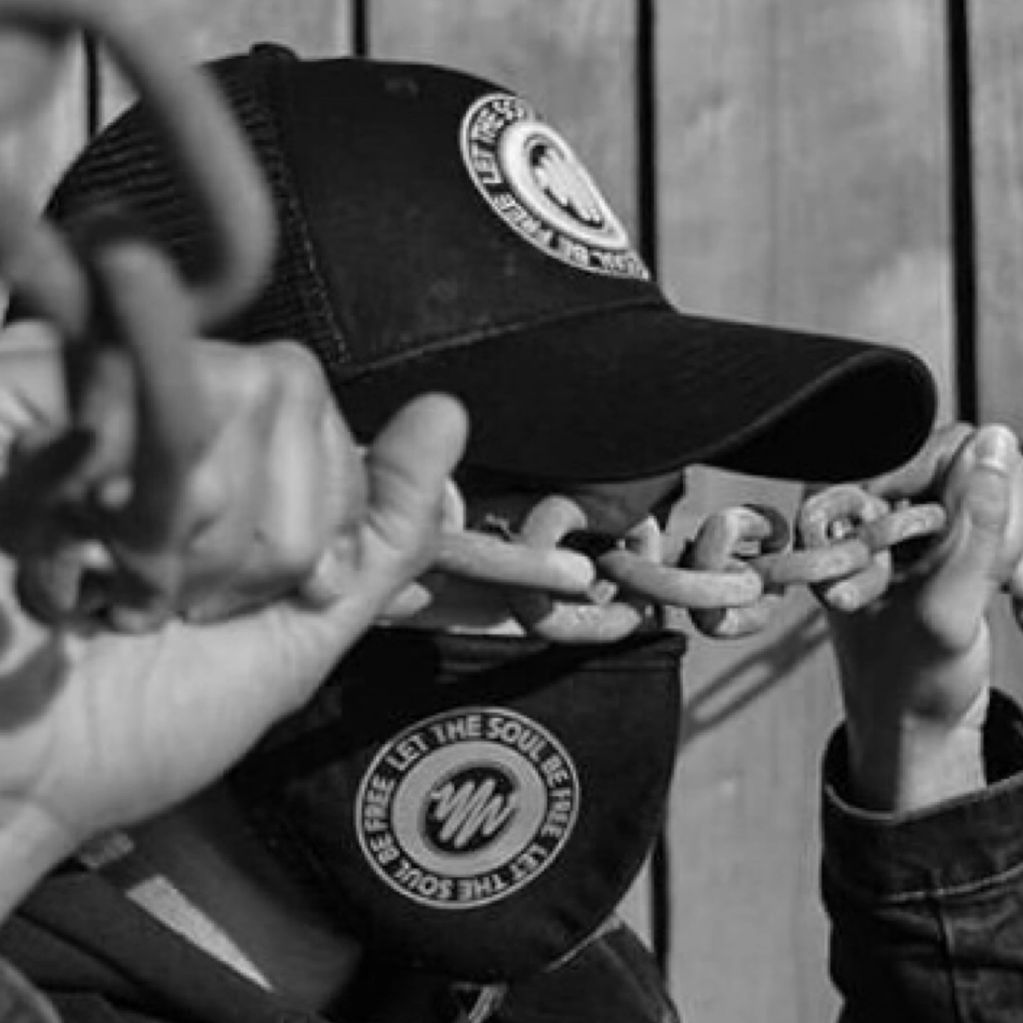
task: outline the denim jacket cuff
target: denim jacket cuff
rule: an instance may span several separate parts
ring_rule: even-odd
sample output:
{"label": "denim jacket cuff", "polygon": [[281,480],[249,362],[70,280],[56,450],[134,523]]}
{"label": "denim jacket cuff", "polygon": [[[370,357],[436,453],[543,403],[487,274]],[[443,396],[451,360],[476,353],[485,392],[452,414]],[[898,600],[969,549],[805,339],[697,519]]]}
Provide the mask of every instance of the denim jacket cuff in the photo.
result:
{"label": "denim jacket cuff", "polygon": [[887,814],[861,810],[848,800],[846,735],[843,728],[834,733],[825,755],[822,818],[825,869],[834,879],[868,897],[886,899],[926,892],[974,887],[999,880],[1023,865],[1023,714],[1015,702],[1003,693],[992,692],[984,738],[988,787],[923,810],[900,814]]}

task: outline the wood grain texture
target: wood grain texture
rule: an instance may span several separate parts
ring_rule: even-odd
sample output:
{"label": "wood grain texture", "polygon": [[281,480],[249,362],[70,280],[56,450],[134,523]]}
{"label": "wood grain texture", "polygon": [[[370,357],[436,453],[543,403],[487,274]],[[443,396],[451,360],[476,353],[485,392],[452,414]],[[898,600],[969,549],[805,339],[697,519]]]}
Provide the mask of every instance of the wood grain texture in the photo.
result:
{"label": "wood grain texture", "polygon": [[[257,42],[270,41],[291,47],[302,56],[315,57],[344,55],[351,51],[352,6],[350,0],[215,0],[169,0],[160,12],[182,39],[188,53],[196,62],[244,51]],[[102,114],[104,121],[111,119],[133,99],[134,93],[120,75],[107,66],[103,77]]]}
{"label": "wood grain texture", "polygon": [[339,56],[351,51],[351,0],[215,0],[179,0],[183,8],[183,17],[194,54],[199,58],[209,58],[243,50],[256,42],[271,41],[292,47],[301,55],[308,57]]}
{"label": "wood grain texture", "polygon": [[[951,414],[950,304],[942,9],[923,0],[727,0],[713,4],[661,3],[657,28],[662,279],[671,295],[689,310],[904,343],[923,354],[941,381],[946,415]],[[767,635],[733,644],[699,641],[686,666],[689,732],[681,756],[672,809],[674,951],[672,985],[694,1018],[733,1023],[754,1019],[817,1022],[834,1017],[835,1001],[826,976],[826,926],[817,896],[819,753],[839,715],[833,665],[820,616],[804,593],[790,596],[784,616]],[[752,497],[792,508],[797,488],[701,470],[693,474],[693,516]]]}
{"label": "wood grain texture", "polygon": [[[977,305],[976,370],[978,416],[981,421],[1003,421],[1023,437],[1023,198],[1023,6],[1012,0],[966,2],[970,49],[972,182],[975,207],[975,273]],[[995,678],[1018,697],[1023,699],[1023,636],[1002,601],[997,611]]]}
{"label": "wood grain texture", "polygon": [[567,137],[624,223],[634,230],[637,219],[637,151],[635,141],[635,18],[632,0],[549,0],[540,11],[534,0],[419,0],[413,5],[406,0],[376,0],[369,6],[368,35],[370,53],[375,57],[444,63],[487,78],[521,92]]}
{"label": "wood grain texture", "polygon": [[971,52],[974,194],[976,203],[978,315],[978,365],[979,407],[982,418],[1006,421],[1023,434],[1023,262],[1023,59],[1023,6],[1012,0],[986,0],[967,4],[971,30]]}
{"label": "wood grain texture", "polygon": [[[41,208],[60,175],[85,142],[87,121],[84,65],[80,43],[74,42],[69,47],[51,83],[51,91],[40,98],[39,109],[18,125],[9,126],[0,142],[0,173],[5,181],[21,189]],[[5,291],[0,281],[0,310],[6,305]]]}

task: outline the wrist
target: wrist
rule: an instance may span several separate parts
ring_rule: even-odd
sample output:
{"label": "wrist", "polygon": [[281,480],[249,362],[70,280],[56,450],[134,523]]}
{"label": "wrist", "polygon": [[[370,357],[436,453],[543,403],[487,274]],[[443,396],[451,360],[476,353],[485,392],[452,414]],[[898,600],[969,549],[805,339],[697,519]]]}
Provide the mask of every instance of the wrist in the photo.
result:
{"label": "wrist", "polygon": [[74,851],[76,844],[65,829],[38,807],[22,805],[7,806],[0,802],[0,921],[6,918],[42,877]]}
{"label": "wrist", "polygon": [[858,723],[850,719],[847,724],[851,797],[864,809],[882,812],[906,812],[925,809],[938,803],[977,791],[986,785],[983,730],[989,699],[988,689],[984,689],[956,723],[939,722],[910,715],[880,726],[876,722]]}

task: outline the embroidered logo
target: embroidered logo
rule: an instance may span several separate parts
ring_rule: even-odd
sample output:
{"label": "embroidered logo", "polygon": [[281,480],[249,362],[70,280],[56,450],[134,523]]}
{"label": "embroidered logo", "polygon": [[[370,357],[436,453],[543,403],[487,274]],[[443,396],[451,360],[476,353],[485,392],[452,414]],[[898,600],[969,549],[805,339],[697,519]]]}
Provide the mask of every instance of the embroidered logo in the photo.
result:
{"label": "embroidered logo", "polygon": [[412,725],[382,747],[362,778],[355,806],[356,830],[363,855],[385,882],[406,897],[429,906],[454,909],[469,908],[497,901],[530,883],[551,865],[571,835],[578,813],[580,790],[576,769],[567,752],[549,730],[530,718],[505,708],[472,707],[443,713]]}
{"label": "embroidered logo", "polygon": [[512,94],[496,93],[480,97],[465,114],[461,128],[461,151],[472,181],[493,210],[512,228],[533,245],[568,264],[588,271],[647,280],[649,272],[631,245],[627,233],[566,141],[540,119],[526,103]]}

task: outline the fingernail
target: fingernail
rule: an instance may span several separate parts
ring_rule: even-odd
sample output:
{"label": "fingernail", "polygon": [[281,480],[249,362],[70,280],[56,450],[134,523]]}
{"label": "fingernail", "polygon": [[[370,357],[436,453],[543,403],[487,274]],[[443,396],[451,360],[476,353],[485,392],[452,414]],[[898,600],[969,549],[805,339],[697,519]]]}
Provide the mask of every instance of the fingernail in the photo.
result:
{"label": "fingernail", "polygon": [[974,453],[978,463],[990,469],[1001,472],[1007,472],[1014,454],[1018,453],[1018,444],[1014,433],[1004,426],[993,425],[985,427],[979,431],[974,440]]}
{"label": "fingernail", "polygon": [[835,610],[846,613],[850,613],[859,609],[859,594],[855,587],[845,584],[838,584],[827,591],[826,602]]}
{"label": "fingernail", "polygon": [[326,607],[333,603],[350,591],[352,579],[350,544],[337,542],[324,551],[311,574],[298,588],[298,592],[302,599],[315,607]]}
{"label": "fingernail", "polygon": [[449,478],[446,482],[443,497],[442,520],[442,528],[450,530],[459,530],[465,528],[466,516],[466,506],[464,498],[457,485]]}

